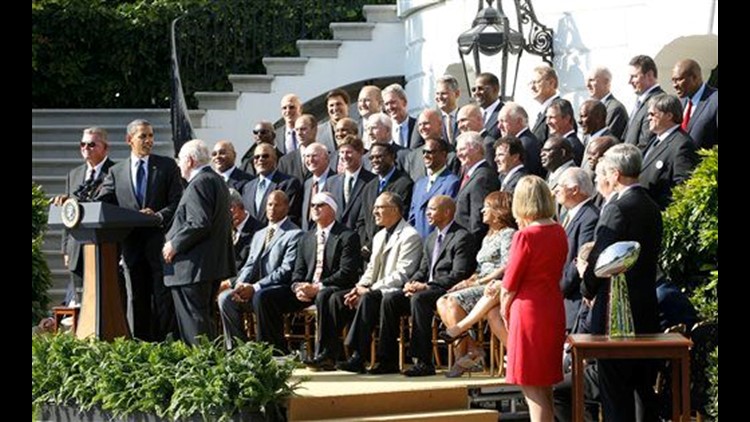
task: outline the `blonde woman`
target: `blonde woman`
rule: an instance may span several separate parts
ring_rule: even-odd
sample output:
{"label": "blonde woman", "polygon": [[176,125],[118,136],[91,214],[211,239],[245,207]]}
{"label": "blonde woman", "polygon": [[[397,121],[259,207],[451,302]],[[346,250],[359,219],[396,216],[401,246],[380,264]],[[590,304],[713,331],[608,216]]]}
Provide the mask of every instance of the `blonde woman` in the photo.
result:
{"label": "blonde woman", "polygon": [[513,214],[519,226],[519,230],[514,236],[503,280],[500,301],[500,313],[508,330],[506,381],[520,386],[527,401],[531,422],[552,422],[554,418],[553,411],[552,386],[563,379],[561,352],[563,348],[565,333],[565,317],[563,299],[559,284],[567,254],[567,239],[564,229],[553,219],[556,209],[552,194],[545,181],[537,176],[525,176],[519,182],[514,193],[513,204]]}

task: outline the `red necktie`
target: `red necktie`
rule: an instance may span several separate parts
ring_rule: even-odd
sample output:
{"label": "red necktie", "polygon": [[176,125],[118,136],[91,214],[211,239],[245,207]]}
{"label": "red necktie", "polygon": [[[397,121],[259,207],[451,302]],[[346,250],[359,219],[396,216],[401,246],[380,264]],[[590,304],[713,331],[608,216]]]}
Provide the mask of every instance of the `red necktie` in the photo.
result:
{"label": "red necktie", "polygon": [[687,131],[687,128],[691,117],[692,109],[692,100],[688,99],[686,112],[682,122],[681,128],[685,131]]}
{"label": "red necktie", "polygon": [[461,182],[460,189],[463,189],[465,185],[466,185],[470,178],[468,171],[466,172],[465,172]]}

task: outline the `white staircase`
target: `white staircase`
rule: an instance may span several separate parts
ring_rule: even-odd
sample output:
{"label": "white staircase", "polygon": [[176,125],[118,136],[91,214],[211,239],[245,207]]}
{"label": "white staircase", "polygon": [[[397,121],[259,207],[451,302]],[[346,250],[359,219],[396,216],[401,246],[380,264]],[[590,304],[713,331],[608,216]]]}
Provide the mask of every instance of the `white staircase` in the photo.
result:
{"label": "white staircase", "polygon": [[280,99],[287,93],[296,93],[304,103],[322,95],[332,89],[364,80],[403,75],[406,50],[404,39],[404,26],[396,16],[396,5],[365,5],[363,9],[366,22],[331,23],[330,28],[333,34],[333,40],[298,40],[297,45],[301,57],[267,57],[262,60],[268,74],[262,75],[227,75],[233,87],[233,92],[195,92],[200,107],[206,111],[203,127],[197,131],[200,138],[212,142],[221,139],[230,139],[237,147],[238,151],[243,151],[250,142],[250,130],[253,124],[260,120],[276,121],[280,116]]}
{"label": "white staircase", "polygon": [[[110,156],[115,162],[128,158],[131,149],[125,142],[126,125],[134,119],[146,119],[154,125],[155,137],[154,153],[174,157],[174,150],[171,136],[170,113],[168,109],[32,109],[32,180],[41,185],[48,197],[64,193],[66,176],[70,170],[83,163],[79,146],[83,128],[97,126],[105,128],[108,132]],[[68,280],[68,271],[62,266],[61,240],[62,232],[58,230],[50,230],[45,234],[43,250],[52,274],[52,287],[50,291],[53,304],[57,305],[63,299]],[[204,111],[190,111],[193,126],[200,127]]]}

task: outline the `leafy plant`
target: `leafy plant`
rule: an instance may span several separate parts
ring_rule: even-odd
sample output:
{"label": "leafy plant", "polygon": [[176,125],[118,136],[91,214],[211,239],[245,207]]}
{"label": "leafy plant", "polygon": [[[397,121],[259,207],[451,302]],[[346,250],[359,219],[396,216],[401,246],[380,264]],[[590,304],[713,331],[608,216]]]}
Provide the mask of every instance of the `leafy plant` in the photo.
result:
{"label": "leafy plant", "polygon": [[709,395],[711,399],[708,406],[708,413],[713,418],[714,422],[718,422],[718,349],[718,345],[710,356],[711,363],[708,369],[708,372],[710,384]]}
{"label": "leafy plant", "polygon": [[282,401],[293,393],[298,384],[289,381],[296,365],[294,361],[279,362],[272,358],[272,347],[262,343],[241,344],[230,352],[224,350],[222,342],[210,343],[204,340],[195,348],[180,342],[151,343],[122,339],[109,343],[92,339],[79,341],[71,335],[32,336],[32,407],[48,403],[74,406],[84,411],[98,407],[119,419],[138,412],[150,413],[166,419],[186,419],[200,415],[206,420],[226,420],[241,412],[263,412],[271,419]]}
{"label": "leafy plant", "polygon": [[41,186],[32,182],[32,280],[31,284],[32,294],[32,325],[37,324],[39,320],[46,316],[49,303],[49,299],[48,290],[51,284],[51,274],[42,250],[43,239],[43,235],[46,230],[47,212],[48,201],[47,200]]}

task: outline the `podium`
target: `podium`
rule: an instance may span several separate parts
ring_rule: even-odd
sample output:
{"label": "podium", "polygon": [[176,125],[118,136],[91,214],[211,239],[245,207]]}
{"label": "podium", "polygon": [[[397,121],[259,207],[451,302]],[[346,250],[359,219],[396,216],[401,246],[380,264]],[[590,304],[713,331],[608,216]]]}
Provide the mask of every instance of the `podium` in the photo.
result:
{"label": "podium", "polygon": [[[48,224],[50,228],[67,229],[77,241],[83,243],[83,262],[84,266],[83,289],[80,313],[75,335],[80,339],[91,336],[108,341],[113,340],[117,337],[131,337],[123,306],[123,300],[118,279],[118,253],[117,242],[123,239],[136,227],[152,227],[160,225],[158,217],[146,215],[136,211],[101,202],[92,202],[73,204],[66,202],[62,207],[50,205],[48,216]],[[63,223],[63,209],[67,214],[68,221],[73,216],[79,222],[71,229]]]}

